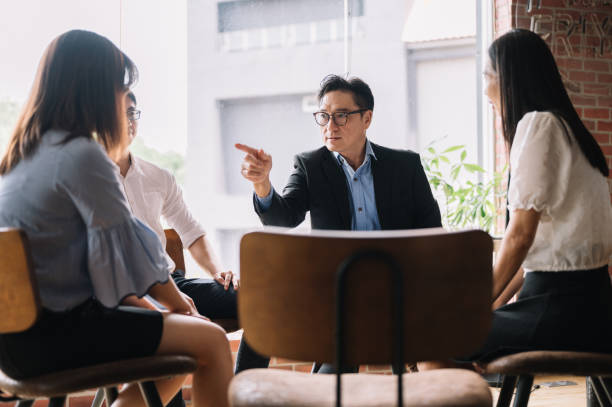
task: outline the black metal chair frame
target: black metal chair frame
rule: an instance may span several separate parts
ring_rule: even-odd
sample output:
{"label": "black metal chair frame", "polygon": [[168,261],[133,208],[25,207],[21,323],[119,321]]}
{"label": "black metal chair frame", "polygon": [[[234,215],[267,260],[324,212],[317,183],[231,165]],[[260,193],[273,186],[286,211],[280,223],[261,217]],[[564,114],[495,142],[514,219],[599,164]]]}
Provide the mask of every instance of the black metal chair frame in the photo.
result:
{"label": "black metal chair frame", "polygon": [[403,369],[403,299],[403,276],[401,268],[392,255],[380,250],[360,250],[346,258],[339,267],[336,276],[336,361],[335,365],[336,373],[336,406],[341,407],[341,377],[344,366],[345,324],[345,311],[346,283],[348,275],[356,269],[352,268],[358,263],[365,260],[373,260],[378,261],[386,265],[392,275],[394,334],[392,338],[396,339],[392,343],[394,356],[393,369],[397,371],[398,385],[397,389],[398,406],[403,407],[403,383],[402,379]]}
{"label": "black metal chair frame", "polygon": [[[143,382],[139,382],[139,387],[144,398],[147,407],[164,407],[154,382],[152,381],[147,381]],[[117,399],[118,395],[117,387],[107,387],[109,388],[100,389],[96,394],[92,406],[101,406],[105,398],[109,406]],[[50,398],[48,406],[51,407],[64,407],[67,395],[64,395]],[[34,399],[25,399],[11,398],[17,401],[16,407],[32,407],[35,401]]]}
{"label": "black metal chair frame", "polygon": [[[534,379],[533,375],[522,374],[517,376],[511,375],[505,375],[503,380],[496,407],[509,407],[514,394],[514,399],[513,407],[527,407],[532,389]],[[612,378],[608,377],[592,376],[587,376],[586,383],[587,407],[612,407]],[[516,388],[516,394],[513,393]]]}

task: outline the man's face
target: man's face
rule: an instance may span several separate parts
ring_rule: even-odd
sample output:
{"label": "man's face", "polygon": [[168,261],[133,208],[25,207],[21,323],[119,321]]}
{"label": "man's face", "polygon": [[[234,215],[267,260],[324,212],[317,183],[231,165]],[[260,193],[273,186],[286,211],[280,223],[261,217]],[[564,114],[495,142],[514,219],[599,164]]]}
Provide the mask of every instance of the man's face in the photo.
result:
{"label": "man's face", "polygon": [[126,113],[128,118],[128,128],[129,142],[131,143],[135,137],[137,133],[138,127],[138,120],[132,119],[134,112],[138,111],[137,107],[131,99],[126,95],[125,100],[126,109]]}
{"label": "man's face", "polygon": [[[343,155],[353,155],[360,154],[365,143],[366,135],[366,131],[371,123],[372,115],[371,109],[364,112],[347,115],[346,125],[340,126],[331,118],[325,126],[320,126],[321,132],[323,137],[323,141],[328,150],[339,153]],[[340,91],[332,91],[325,94],[320,102],[320,111],[331,115],[342,112],[352,112],[361,109],[354,101],[352,92]]]}

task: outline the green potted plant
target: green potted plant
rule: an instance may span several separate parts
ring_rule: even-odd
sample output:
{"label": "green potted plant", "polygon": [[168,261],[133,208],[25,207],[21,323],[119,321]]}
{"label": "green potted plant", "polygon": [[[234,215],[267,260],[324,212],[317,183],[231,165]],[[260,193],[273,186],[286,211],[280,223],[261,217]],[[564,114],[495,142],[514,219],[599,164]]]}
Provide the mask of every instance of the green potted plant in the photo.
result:
{"label": "green potted plant", "polygon": [[498,207],[495,203],[505,202],[505,191],[502,191],[501,185],[504,178],[505,168],[500,172],[496,172],[490,177],[484,177],[484,181],[477,181],[479,174],[485,175],[486,171],[479,165],[465,162],[468,154],[464,145],[457,145],[449,147],[439,152],[435,146],[439,141],[434,141],[428,145],[422,155],[422,163],[433,192],[438,201],[442,214],[442,222],[444,227],[449,229],[478,228],[494,235],[498,211]]}

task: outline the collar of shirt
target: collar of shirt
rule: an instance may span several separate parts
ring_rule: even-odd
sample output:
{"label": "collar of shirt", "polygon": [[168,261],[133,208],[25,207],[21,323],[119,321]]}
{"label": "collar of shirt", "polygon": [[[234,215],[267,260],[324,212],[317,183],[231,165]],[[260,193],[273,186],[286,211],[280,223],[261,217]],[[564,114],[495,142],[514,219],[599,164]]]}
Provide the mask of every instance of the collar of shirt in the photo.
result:
{"label": "collar of shirt", "polygon": [[369,164],[371,159],[377,160],[377,158],[370,143],[369,139],[366,139],[365,152],[365,158],[363,162],[359,168],[355,170],[349,165],[344,157],[339,153],[334,151],[333,153],[336,158],[342,167],[344,167],[348,169],[351,176],[361,169],[365,167]]}
{"label": "collar of shirt", "polygon": [[[129,155],[130,165],[128,169],[124,178],[126,178],[130,177],[134,173],[139,175],[144,176],[146,175],[143,170],[141,166],[137,157],[130,153]],[[114,163],[116,172],[120,175],[120,167],[114,162],[112,162]]]}
{"label": "collar of shirt", "polygon": [[130,160],[131,164],[127,174],[125,175],[130,174],[131,170],[132,171],[142,176],[146,176],[141,166],[138,158],[132,154],[130,152]]}

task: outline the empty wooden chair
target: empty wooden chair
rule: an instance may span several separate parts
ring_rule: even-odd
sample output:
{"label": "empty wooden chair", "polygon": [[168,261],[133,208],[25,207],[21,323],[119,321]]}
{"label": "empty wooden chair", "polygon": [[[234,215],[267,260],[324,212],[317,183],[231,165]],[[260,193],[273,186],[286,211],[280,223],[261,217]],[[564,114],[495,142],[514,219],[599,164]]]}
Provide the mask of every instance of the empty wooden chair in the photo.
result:
{"label": "empty wooden chair", "polygon": [[[239,302],[239,317],[249,344],[259,353],[297,360],[315,360],[340,366],[364,364],[400,364],[408,361],[443,359],[469,353],[480,347],[490,328],[492,240],[485,232],[477,231],[448,233],[440,229],[410,231],[353,233],[316,231],[306,235],[276,230],[249,233],[243,237],[240,250],[241,274],[241,292]],[[490,391],[485,381],[477,374],[468,370],[450,369],[393,376],[356,374],[330,375],[291,372],[272,369],[256,369],[239,373],[230,385],[230,404],[235,407],[276,406],[331,406],[335,403],[353,406],[397,406],[399,400],[410,406],[490,406],[492,402]]]}
{"label": "empty wooden chair", "polygon": [[[64,405],[67,394],[78,392],[93,388],[105,388],[107,400],[114,401],[117,395],[116,385],[138,381],[148,406],[162,407],[162,403],[153,381],[170,376],[186,374],[196,370],[196,361],[189,356],[177,355],[175,356],[156,356],[124,360],[82,368],[61,371],[29,379],[17,380],[9,377],[0,370],[0,390],[21,398],[17,405],[21,407],[31,406],[36,398],[50,398],[49,406],[60,407]],[[0,334],[25,331],[35,323],[40,310],[36,281],[31,265],[28,243],[25,233],[17,229],[0,229],[0,307],[2,314],[0,321]]]}
{"label": "empty wooden chair", "polygon": [[[166,246],[166,251],[175,264],[176,269],[186,271],[184,259],[183,246],[178,233],[173,229],[166,229],[164,230],[167,241]],[[236,331],[241,328],[240,327],[237,319],[233,318],[220,318],[211,320],[218,324],[228,333]]]}

